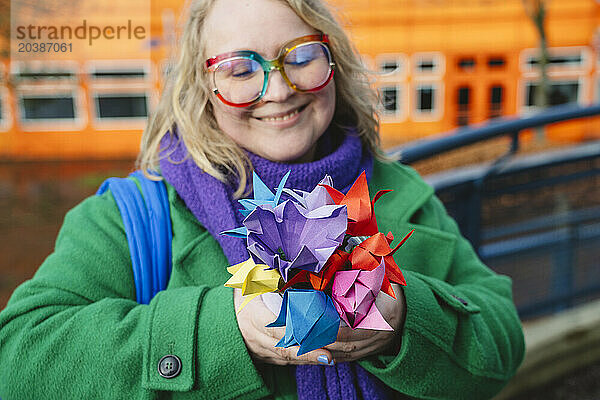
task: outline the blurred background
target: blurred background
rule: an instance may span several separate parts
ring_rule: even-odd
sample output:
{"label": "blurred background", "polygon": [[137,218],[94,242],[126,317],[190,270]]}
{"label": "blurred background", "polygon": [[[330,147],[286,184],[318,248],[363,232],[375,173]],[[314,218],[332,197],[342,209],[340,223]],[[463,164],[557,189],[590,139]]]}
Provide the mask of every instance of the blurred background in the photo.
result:
{"label": "blurred background", "polygon": [[[525,327],[529,350],[523,369],[500,398],[600,398],[600,99],[600,1],[594,0],[334,0],[330,2],[351,36],[366,65],[373,71],[373,84],[379,94],[383,145],[389,152],[417,169],[433,187],[485,262],[495,270],[513,278],[515,300]],[[66,211],[94,192],[107,176],[123,176],[132,171],[146,119],[158,102],[164,79],[168,74],[184,11],[184,0],[133,0],[120,4],[107,0],[56,1],[0,0],[0,309],[4,307],[15,287],[33,275],[51,250]]]}

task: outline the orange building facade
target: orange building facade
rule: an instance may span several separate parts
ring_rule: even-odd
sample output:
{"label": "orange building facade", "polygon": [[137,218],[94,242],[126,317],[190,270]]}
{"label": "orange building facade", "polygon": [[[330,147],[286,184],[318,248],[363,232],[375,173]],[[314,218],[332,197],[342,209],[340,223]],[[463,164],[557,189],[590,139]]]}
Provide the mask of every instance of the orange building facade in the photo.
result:
{"label": "orange building facade", "polygon": [[[374,71],[374,83],[381,96],[382,138],[386,147],[493,118],[536,111],[533,101],[539,75],[536,31],[526,14],[521,0],[337,0],[334,4],[366,64]],[[104,16],[97,24],[102,27],[112,24],[126,26],[127,21],[137,19],[123,16],[145,14],[146,41],[130,41],[131,49],[114,49],[115,41],[99,42],[94,51],[55,54],[49,59],[8,57],[0,63],[0,159],[16,160],[39,159],[109,159],[134,157],[138,151],[140,136],[149,114],[158,101],[162,81],[169,68],[168,56],[176,40],[176,28],[182,4],[182,0],[155,0],[142,11],[134,7],[113,15],[110,1],[94,2]],[[550,56],[551,104],[576,103],[583,105],[600,101],[600,3],[593,0],[549,0],[546,26]],[[600,119],[596,118],[552,127],[547,132],[551,140],[576,141],[600,138]]]}

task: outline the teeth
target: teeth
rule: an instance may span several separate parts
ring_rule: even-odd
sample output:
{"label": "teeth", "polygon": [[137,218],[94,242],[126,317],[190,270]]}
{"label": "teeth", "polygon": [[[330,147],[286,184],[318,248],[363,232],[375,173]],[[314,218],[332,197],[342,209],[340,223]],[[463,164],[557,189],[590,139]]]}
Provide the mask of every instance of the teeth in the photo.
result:
{"label": "teeth", "polygon": [[297,109],[295,110],[289,114],[283,116],[277,117],[270,117],[262,118],[263,121],[269,122],[280,121],[284,121],[289,119],[299,113],[299,109]]}

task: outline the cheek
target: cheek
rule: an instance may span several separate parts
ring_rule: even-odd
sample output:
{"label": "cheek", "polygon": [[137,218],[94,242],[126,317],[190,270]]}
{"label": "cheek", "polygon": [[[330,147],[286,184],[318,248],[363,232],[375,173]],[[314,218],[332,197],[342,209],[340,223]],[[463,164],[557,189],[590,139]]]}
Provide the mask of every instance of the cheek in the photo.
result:
{"label": "cheek", "polygon": [[319,94],[319,101],[318,107],[320,108],[320,112],[323,116],[327,125],[331,123],[333,116],[335,112],[336,102],[336,94],[335,85],[333,81]]}
{"label": "cheek", "polygon": [[248,124],[248,118],[245,118],[245,115],[242,110],[234,107],[229,107],[221,103],[213,103],[213,108],[214,116],[218,125],[221,130],[231,137],[234,137],[239,130],[240,126]]}

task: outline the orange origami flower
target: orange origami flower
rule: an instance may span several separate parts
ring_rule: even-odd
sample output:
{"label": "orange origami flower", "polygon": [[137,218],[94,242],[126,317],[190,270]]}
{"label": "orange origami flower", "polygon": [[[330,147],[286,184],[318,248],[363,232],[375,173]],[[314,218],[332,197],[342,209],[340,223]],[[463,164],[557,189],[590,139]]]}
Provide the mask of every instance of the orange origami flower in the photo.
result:
{"label": "orange origami flower", "polygon": [[382,195],[393,190],[382,190],[377,192],[373,200],[370,200],[366,177],[366,173],[363,171],[353,184],[346,195],[345,195],[329,185],[323,185],[327,190],[336,205],[346,205],[348,213],[348,228],[346,234],[352,236],[368,236],[375,235],[378,231],[374,210],[374,204]]}
{"label": "orange origami flower", "polygon": [[390,245],[394,238],[390,231],[386,236],[379,232],[357,245],[349,256],[349,260],[352,265],[352,269],[366,270],[371,271],[380,265],[382,257],[385,265],[385,274],[382,285],[381,290],[395,299],[394,291],[391,286],[390,281],[406,286],[406,282],[400,270],[392,256],[406,241],[414,232],[414,228],[399,242],[393,250]]}

